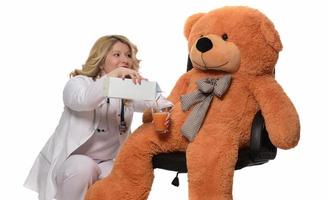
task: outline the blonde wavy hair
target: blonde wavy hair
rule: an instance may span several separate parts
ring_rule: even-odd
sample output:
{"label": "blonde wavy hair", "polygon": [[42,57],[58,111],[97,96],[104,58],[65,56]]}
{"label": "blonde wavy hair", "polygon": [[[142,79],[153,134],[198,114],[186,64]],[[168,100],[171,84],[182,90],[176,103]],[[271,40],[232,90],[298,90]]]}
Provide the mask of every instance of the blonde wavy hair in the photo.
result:
{"label": "blonde wavy hair", "polygon": [[137,71],[139,70],[139,64],[140,60],[137,59],[136,55],[138,51],[137,47],[126,37],[122,35],[107,35],[109,36],[104,36],[98,39],[93,46],[86,61],[84,65],[82,65],[82,69],[76,69],[70,73],[70,77],[73,77],[79,75],[84,75],[90,77],[94,79],[100,77],[100,67],[104,64],[106,57],[108,53],[112,48],[115,43],[119,41],[129,46],[132,56],[133,64],[132,68]]}

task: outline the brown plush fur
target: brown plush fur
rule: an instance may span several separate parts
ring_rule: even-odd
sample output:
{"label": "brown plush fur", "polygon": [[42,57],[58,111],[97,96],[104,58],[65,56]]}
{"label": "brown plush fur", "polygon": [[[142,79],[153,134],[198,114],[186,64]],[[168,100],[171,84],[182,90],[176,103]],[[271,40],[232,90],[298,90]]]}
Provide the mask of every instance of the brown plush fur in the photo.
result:
{"label": "brown plush fur", "polygon": [[[238,155],[238,149],[249,145],[250,131],[253,117],[258,110],[262,111],[270,139],[275,146],[285,149],[294,147],[299,140],[300,125],[298,115],[292,103],[283,90],[273,77],[274,68],[278,57],[278,53],[282,48],[279,36],[270,20],[257,10],[246,7],[224,7],[204,14],[200,13],[190,17],[185,24],[185,35],[188,40],[190,55],[194,68],[180,77],[168,99],[175,103],[171,116],[170,132],[166,136],[156,133],[151,123],[146,123],[141,126],[128,139],[118,155],[111,175],[95,183],[88,192],[86,200],[142,200],[147,199],[154,178],[152,164],[152,157],[160,152],[186,151],[187,159],[189,186],[189,200],[232,200],[232,186],[234,170]],[[189,142],[180,132],[181,127],[190,112],[182,112],[179,96],[192,92],[197,89],[195,82],[200,79],[207,77],[217,77],[228,73],[232,74],[232,84],[223,98],[214,97],[200,131],[193,141]],[[208,37],[212,42],[214,47],[207,52],[201,53],[195,45],[201,37]],[[229,37],[225,42],[221,37],[224,33]]]}

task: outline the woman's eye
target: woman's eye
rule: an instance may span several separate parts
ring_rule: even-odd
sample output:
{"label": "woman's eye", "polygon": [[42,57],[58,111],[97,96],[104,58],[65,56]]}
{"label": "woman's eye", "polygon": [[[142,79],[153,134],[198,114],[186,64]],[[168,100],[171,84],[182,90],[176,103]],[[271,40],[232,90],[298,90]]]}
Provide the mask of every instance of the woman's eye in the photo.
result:
{"label": "woman's eye", "polygon": [[229,40],[228,39],[228,35],[225,33],[223,34],[222,34],[221,38],[225,41]]}
{"label": "woman's eye", "polygon": [[117,53],[114,54],[115,57],[119,57],[121,55]]}

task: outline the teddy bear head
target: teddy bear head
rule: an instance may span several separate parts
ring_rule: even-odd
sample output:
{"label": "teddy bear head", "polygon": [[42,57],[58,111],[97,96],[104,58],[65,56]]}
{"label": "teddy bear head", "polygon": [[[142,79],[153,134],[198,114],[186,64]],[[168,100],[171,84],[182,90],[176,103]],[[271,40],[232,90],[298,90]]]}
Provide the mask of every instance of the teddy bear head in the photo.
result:
{"label": "teddy bear head", "polygon": [[266,16],[256,9],[240,6],[230,6],[213,10],[207,13],[200,13],[190,16],[185,23],[184,34],[188,41],[189,56],[194,68],[202,70],[216,70],[230,73],[255,75],[272,74],[274,71],[274,67],[277,61],[279,52],[283,48],[279,36],[272,23]]}

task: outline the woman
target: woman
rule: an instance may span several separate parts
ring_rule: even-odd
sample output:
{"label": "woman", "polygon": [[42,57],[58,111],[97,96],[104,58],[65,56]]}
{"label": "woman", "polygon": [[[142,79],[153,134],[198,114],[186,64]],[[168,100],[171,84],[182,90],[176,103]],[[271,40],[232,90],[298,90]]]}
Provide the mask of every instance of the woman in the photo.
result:
{"label": "woman", "polygon": [[[126,138],[130,133],[130,128],[134,111],[143,112],[144,110],[155,106],[153,102],[116,99],[109,98],[105,96],[104,88],[109,77],[132,78],[135,84],[140,84],[143,77],[138,73],[139,65],[139,61],[136,57],[137,49],[126,37],[119,35],[103,36],[96,41],[85,64],[83,65],[82,70],[75,70],[70,74],[72,78],[68,82],[64,88],[63,97],[65,108],[59,123],[54,133],[40,153],[35,162],[25,183],[25,186],[39,193],[39,199],[48,200],[55,198],[59,200],[82,200],[89,186],[97,180],[109,174],[113,164],[114,159],[120,147]],[[173,105],[168,101],[160,96],[158,103],[161,107],[170,107]],[[169,124],[169,119],[167,119],[167,127]]]}

